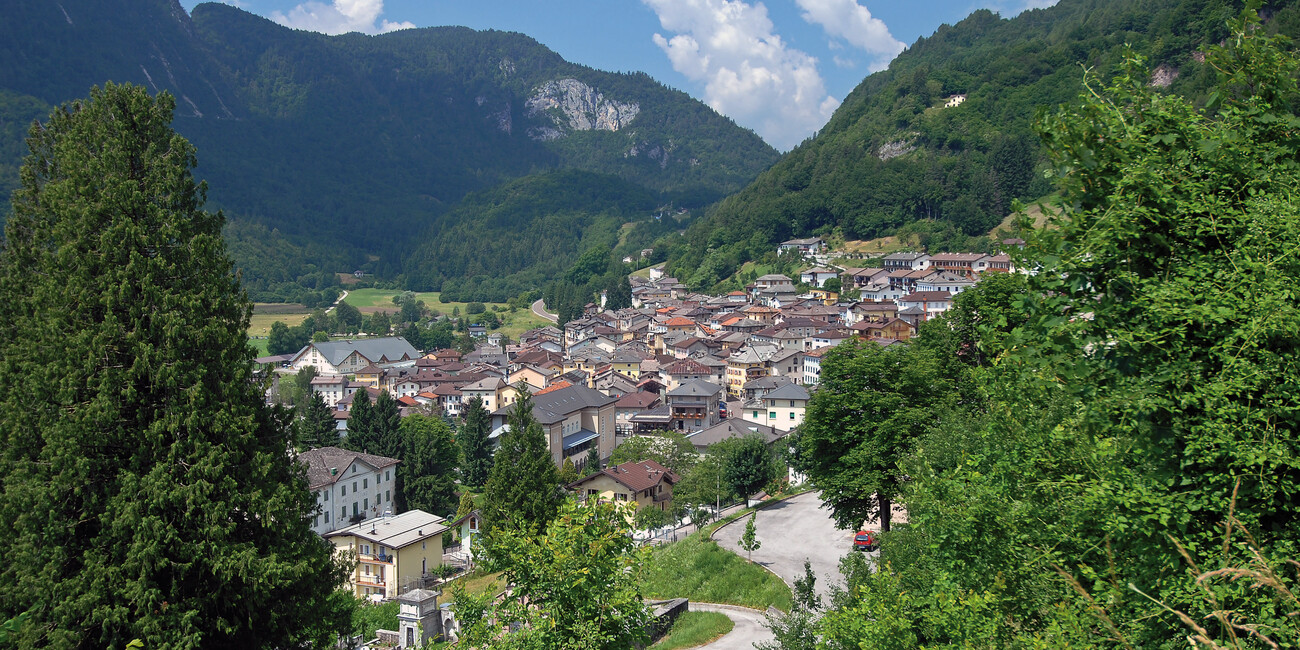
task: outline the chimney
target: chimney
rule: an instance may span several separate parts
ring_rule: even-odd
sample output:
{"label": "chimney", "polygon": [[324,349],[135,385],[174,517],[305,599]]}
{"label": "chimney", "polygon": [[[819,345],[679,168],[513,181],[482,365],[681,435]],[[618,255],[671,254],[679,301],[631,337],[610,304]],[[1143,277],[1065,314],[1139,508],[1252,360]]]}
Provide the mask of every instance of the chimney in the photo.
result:
{"label": "chimney", "polygon": [[337,475],[338,471],[337,467],[331,467],[330,470],[330,474],[333,475]]}

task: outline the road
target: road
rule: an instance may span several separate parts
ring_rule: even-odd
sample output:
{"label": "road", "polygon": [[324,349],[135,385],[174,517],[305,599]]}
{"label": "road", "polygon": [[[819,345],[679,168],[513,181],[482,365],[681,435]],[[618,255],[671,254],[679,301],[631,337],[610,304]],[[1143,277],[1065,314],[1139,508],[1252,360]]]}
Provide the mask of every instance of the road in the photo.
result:
{"label": "road", "polygon": [[538,316],[553,323],[558,323],[558,314],[553,314],[546,312],[543,299],[539,299],[533,303],[531,307],[533,313]]}
{"label": "road", "polygon": [[692,611],[710,611],[722,613],[729,617],[734,623],[732,631],[715,641],[698,648],[712,650],[753,650],[754,643],[773,640],[774,636],[766,626],[766,620],[762,612],[752,609],[727,605],[717,605],[691,602],[688,607]]}
{"label": "road", "polygon": [[348,290],[343,290],[340,296],[334,302],[326,311],[326,313],[333,312],[338,305],[346,298],[348,294]]}
{"label": "road", "polygon": [[[804,574],[803,563],[808,560],[816,576],[816,589],[826,602],[832,583],[843,583],[838,568],[839,560],[845,555],[853,552],[853,531],[836,530],[829,510],[821,505],[819,493],[809,492],[757,511],[756,537],[762,546],[752,554],[753,561],[771,570],[791,585]],[[739,548],[739,538],[744,533],[747,516],[717,530],[713,536],[720,544],[746,558],[747,553]]]}

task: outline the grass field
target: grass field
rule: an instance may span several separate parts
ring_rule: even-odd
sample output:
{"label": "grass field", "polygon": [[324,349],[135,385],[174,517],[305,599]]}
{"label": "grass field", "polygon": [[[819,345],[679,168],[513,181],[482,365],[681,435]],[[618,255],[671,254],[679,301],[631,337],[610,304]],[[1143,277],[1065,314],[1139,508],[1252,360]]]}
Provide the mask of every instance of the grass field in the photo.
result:
{"label": "grass field", "polygon": [[254,305],[254,312],[251,318],[248,333],[250,337],[264,337],[268,335],[272,324],[276,321],[280,321],[291,327],[301,323],[309,316],[309,311],[304,306],[296,304],[270,303],[259,303]]}
{"label": "grass field", "polygon": [[731,631],[735,624],[725,615],[717,612],[689,611],[679,616],[667,634],[657,642],[650,646],[650,650],[676,650],[700,646],[710,642]]}
{"label": "grass field", "polygon": [[649,278],[651,269],[659,268],[663,268],[666,263],[661,263],[640,269],[630,274],[631,277]]}
{"label": "grass field", "polygon": [[501,572],[485,574],[472,575],[442,585],[443,596],[441,602],[454,602],[450,585],[454,583],[460,584],[469,595],[479,595],[490,592],[496,593],[504,589],[504,585],[501,580]]}
{"label": "grass field", "polygon": [[792,591],[780,578],[758,565],[746,561],[738,555],[697,533],[677,542],[656,547],[652,552],[643,583],[643,596],[659,599],[685,597],[696,601],[731,604],[761,609],[771,606],[788,612],[792,603]]}
{"label": "grass field", "polygon": [[[370,288],[351,291],[344,300],[364,313],[374,313],[380,311],[396,312],[397,308],[391,298],[401,292],[394,290]],[[551,324],[532,313],[530,309],[525,308],[512,312],[507,310],[496,313],[502,322],[501,332],[512,339],[517,339],[521,333],[534,328]],[[459,314],[466,315],[468,302],[439,302],[439,292],[422,292],[416,294],[416,299],[424,302],[426,307],[444,315],[451,315],[454,309],[459,309]],[[505,307],[503,303],[484,303],[485,307],[490,310],[495,306]]]}

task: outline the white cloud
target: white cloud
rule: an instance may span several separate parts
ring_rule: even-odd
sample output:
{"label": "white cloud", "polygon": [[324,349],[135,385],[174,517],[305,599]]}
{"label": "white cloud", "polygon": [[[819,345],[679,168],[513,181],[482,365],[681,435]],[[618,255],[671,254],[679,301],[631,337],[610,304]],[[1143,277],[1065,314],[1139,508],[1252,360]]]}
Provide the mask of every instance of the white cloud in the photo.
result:
{"label": "white cloud", "polygon": [[652,39],[664,51],[675,69],[693,82],[704,84],[704,100],[717,111],[754,130],[769,143],[780,150],[788,150],[823,126],[840,103],[828,95],[815,58],[800,50],[789,48],[775,32],[764,5],[737,0],[642,0],[657,14],[663,29],[676,34],[669,37],[656,33]]}
{"label": "white cloud", "polygon": [[802,16],[807,22],[821,26],[830,37],[843,39],[854,47],[877,56],[870,68],[873,72],[885,68],[891,60],[905,48],[904,44],[893,37],[884,22],[872,16],[868,9],[858,4],[858,0],[795,0],[803,11]]}
{"label": "white cloud", "polygon": [[335,0],[331,3],[310,0],[296,6],[287,13],[276,11],[271,13],[270,18],[277,23],[292,28],[319,32],[336,35],[351,32],[360,32],[370,34],[383,33],[416,27],[409,21],[395,22],[378,19],[383,11],[383,0]]}

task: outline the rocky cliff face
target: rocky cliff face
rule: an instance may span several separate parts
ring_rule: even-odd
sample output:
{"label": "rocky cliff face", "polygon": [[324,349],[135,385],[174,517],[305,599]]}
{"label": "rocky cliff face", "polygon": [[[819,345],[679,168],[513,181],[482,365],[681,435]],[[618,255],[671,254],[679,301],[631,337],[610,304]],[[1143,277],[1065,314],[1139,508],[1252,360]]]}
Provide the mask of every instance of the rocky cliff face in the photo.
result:
{"label": "rocky cliff face", "polygon": [[640,112],[639,104],[613,101],[605,98],[602,93],[580,81],[569,78],[542,83],[526,102],[528,117],[549,116],[554,126],[540,126],[529,129],[529,136],[537,140],[554,140],[569,131],[598,130],[617,131],[628,125]]}

